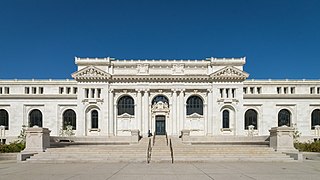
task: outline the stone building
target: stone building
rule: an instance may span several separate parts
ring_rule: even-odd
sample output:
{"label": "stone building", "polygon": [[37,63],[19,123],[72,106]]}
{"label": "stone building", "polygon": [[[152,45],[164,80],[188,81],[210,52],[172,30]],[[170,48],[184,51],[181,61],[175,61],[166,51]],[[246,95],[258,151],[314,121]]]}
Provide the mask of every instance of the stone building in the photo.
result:
{"label": "stone building", "polygon": [[51,135],[57,136],[67,125],[71,125],[76,137],[91,136],[130,136],[132,130],[139,130],[142,136],[147,136],[149,132],[179,136],[182,130],[190,130],[190,136],[260,136],[269,135],[269,128],[283,125],[295,127],[301,134],[301,138],[310,139],[319,137],[320,111],[320,80],[247,80],[249,74],[244,71],[245,58],[209,58],[202,60],[121,60],[110,58],[81,58],[75,57],[75,62],[78,68],[72,75],[73,80],[0,80],[0,114],[1,136],[9,140],[17,137],[21,130],[22,125],[31,127],[35,125],[48,128],[52,131]]}

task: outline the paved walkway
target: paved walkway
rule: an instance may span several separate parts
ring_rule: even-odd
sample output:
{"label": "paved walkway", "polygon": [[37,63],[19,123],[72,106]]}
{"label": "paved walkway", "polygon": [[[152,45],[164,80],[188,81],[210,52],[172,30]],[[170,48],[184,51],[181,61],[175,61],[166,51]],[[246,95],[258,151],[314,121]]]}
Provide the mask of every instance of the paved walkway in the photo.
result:
{"label": "paved walkway", "polygon": [[86,179],[95,180],[133,180],[137,179],[146,180],[169,180],[173,179],[190,180],[210,180],[247,179],[264,179],[268,180],[285,179],[292,180],[296,179],[311,180],[320,180],[320,161],[281,163],[267,163],[245,162],[225,163],[227,162],[217,163],[177,163],[173,164],[165,163],[155,163],[151,164],[135,163],[92,163],[70,164],[36,164],[18,163],[7,161],[0,161],[0,180],[14,180],[18,179],[25,180],[79,180],[88,180]]}

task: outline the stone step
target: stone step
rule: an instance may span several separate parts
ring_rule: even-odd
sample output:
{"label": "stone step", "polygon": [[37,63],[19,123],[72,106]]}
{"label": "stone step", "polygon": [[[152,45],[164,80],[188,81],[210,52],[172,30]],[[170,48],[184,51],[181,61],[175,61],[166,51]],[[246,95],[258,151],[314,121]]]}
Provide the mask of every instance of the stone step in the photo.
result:
{"label": "stone step", "polygon": [[16,160],[17,158],[17,153],[0,153],[0,161],[3,160]]}

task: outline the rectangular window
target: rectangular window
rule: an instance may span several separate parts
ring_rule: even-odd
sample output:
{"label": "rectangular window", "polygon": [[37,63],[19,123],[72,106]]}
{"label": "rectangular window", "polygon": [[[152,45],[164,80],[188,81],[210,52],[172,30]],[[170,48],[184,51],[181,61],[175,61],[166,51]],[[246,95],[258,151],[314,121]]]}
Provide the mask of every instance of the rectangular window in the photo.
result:
{"label": "rectangular window", "polygon": [[36,91],[36,87],[32,87],[32,94],[36,94],[37,90]]}
{"label": "rectangular window", "polygon": [[30,88],[29,87],[25,87],[25,94],[30,94]]}
{"label": "rectangular window", "polygon": [[235,98],[236,89],[233,88],[232,91],[232,98]]}
{"label": "rectangular window", "polygon": [[5,90],[5,94],[9,94],[10,92],[10,91],[9,87],[5,87],[4,90]]}
{"label": "rectangular window", "polygon": [[63,87],[59,87],[59,94],[63,94],[63,90],[64,88]]}
{"label": "rectangular window", "polygon": [[89,98],[89,89],[87,87],[85,90],[85,98]]}
{"label": "rectangular window", "polygon": [[291,94],[295,94],[295,87],[291,87],[290,90],[291,88],[290,92],[291,90]]}
{"label": "rectangular window", "polygon": [[320,87],[317,87],[317,94],[320,94]]}
{"label": "rectangular window", "polygon": [[229,98],[229,88],[225,89],[226,91],[226,98]]}
{"label": "rectangular window", "polygon": [[77,94],[77,89],[78,91],[77,87],[74,87],[73,90],[73,94]]}
{"label": "rectangular window", "polygon": [[101,89],[99,89],[101,88],[97,89],[97,98],[100,98],[101,96]]}
{"label": "rectangular window", "polygon": [[2,94],[3,93],[2,88],[1,86],[0,88],[0,94]]}
{"label": "rectangular window", "polygon": [[95,96],[95,89],[91,89],[91,98],[94,98]]}
{"label": "rectangular window", "polygon": [[261,94],[261,87],[257,87],[257,93],[260,94]]}
{"label": "rectangular window", "polygon": [[71,93],[71,88],[69,87],[66,88],[66,93],[69,94]]}
{"label": "rectangular window", "polygon": [[254,94],[254,87],[250,87],[250,93],[253,94]]}
{"label": "rectangular window", "polygon": [[284,87],[284,94],[287,94],[288,92],[288,88],[286,87]]}
{"label": "rectangular window", "polygon": [[281,94],[281,87],[277,87],[277,94]]}
{"label": "rectangular window", "polygon": [[310,94],[314,94],[315,92],[315,87],[310,87]]}
{"label": "rectangular window", "polygon": [[244,87],[243,89],[243,93],[246,94],[247,94],[247,87]]}
{"label": "rectangular window", "polygon": [[44,88],[43,87],[39,87],[39,94],[43,94],[44,92]]}
{"label": "rectangular window", "polygon": [[223,89],[220,89],[220,98],[223,98]]}

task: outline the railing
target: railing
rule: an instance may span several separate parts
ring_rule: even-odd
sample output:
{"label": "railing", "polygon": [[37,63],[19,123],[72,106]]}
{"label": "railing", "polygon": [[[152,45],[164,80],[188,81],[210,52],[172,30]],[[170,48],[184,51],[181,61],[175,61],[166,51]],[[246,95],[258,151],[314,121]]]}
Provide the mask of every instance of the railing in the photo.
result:
{"label": "railing", "polygon": [[170,147],[171,157],[172,163],[174,163],[173,150],[172,146],[172,142],[170,138]]}
{"label": "railing", "polygon": [[167,147],[168,145],[168,139],[167,132],[165,132],[166,141]]}
{"label": "railing", "polygon": [[149,138],[149,142],[147,152],[147,163],[150,163],[151,159],[151,153],[152,149],[151,144],[151,138]]}
{"label": "railing", "polygon": [[155,141],[156,131],[155,133],[154,131],[153,138],[153,145],[154,147]]}

